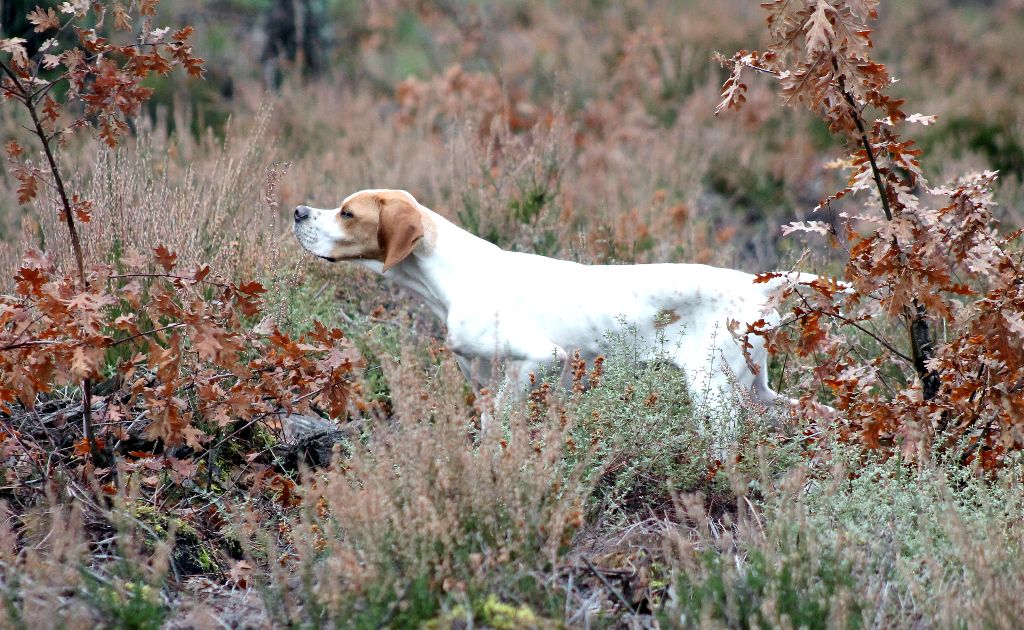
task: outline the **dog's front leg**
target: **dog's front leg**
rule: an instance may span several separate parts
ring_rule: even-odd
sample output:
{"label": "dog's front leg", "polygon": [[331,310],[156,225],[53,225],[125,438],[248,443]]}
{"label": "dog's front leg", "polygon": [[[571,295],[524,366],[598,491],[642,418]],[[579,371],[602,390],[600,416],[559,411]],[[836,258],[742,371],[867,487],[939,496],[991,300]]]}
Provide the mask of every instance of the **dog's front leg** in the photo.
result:
{"label": "dog's front leg", "polygon": [[502,362],[501,371],[492,404],[492,408],[497,414],[507,410],[508,405],[520,402],[536,387],[547,381],[560,382],[568,364],[568,356],[564,349],[552,343],[552,349],[547,355],[538,355],[527,358],[507,359]]}
{"label": "dog's front leg", "polygon": [[454,355],[463,374],[473,389],[480,411],[480,426],[482,431],[490,424],[494,407],[493,402],[487,388],[493,381],[495,372],[494,367],[496,361],[455,352]]}
{"label": "dog's front leg", "polygon": [[[456,354],[457,361],[464,374],[473,387],[478,399],[484,399],[481,411],[481,430],[487,430],[492,423],[493,417],[506,411],[509,405],[523,400],[532,387],[538,385],[545,380],[561,381],[568,366],[568,354],[560,347],[553,344],[551,352],[545,355],[538,355],[527,358],[497,358],[488,360]],[[489,401],[486,391],[494,392]]]}

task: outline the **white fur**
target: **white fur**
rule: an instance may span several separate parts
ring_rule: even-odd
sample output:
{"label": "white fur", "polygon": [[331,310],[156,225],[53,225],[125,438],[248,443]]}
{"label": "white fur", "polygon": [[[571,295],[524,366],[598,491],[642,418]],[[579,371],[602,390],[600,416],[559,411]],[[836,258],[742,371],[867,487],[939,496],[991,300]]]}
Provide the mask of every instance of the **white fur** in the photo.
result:
{"label": "white fur", "polygon": [[[757,369],[753,371],[727,327],[730,319],[745,324],[764,318],[772,325],[779,320],[775,311],[764,312],[768,294],[775,283],[753,284],[754,276],[745,272],[696,264],[587,265],[530,254],[506,251],[463,230],[408,196],[419,210],[427,234],[410,255],[383,275],[419,295],[447,327],[447,342],[467,378],[479,389],[499,379],[498,397],[524,395],[531,373],[560,371],[565,381],[571,377],[567,359],[577,351],[588,362],[609,351],[606,333],[635,328],[641,358],[654,359],[660,349],[668,350],[668,359],[683,371],[692,392],[728,390],[733,383],[767,405],[780,398],[767,384],[766,350],[760,337],[750,336],[750,357]],[[349,238],[333,215],[339,209],[321,210],[303,207],[313,215],[295,230],[306,250],[327,257]],[[383,264],[375,260],[356,260],[379,274]]]}

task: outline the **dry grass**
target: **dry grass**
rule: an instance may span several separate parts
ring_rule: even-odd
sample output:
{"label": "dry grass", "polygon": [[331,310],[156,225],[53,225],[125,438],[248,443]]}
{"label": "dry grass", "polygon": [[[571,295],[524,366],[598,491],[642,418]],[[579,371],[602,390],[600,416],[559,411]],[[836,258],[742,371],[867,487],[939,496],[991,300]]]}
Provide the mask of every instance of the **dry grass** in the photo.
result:
{"label": "dry grass", "polygon": [[[115,262],[124,252],[164,242],[189,265],[207,263],[225,277],[258,277],[274,285],[281,319],[299,327],[314,314],[340,323],[368,354],[366,431],[329,472],[309,472],[301,486],[305,507],[294,511],[262,509],[271,501],[218,498],[225,514],[249,510],[248,558],[261,591],[244,602],[248,617],[223,612],[237,576],[210,574],[212,595],[185,596],[161,555],[99,546],[80,509],[56,507],[5,518],[0,540],[4,625],[46,626],[56,619],[85,627],[133,605],[131,584],[148,584],[141,602],[179,601],[194,598],[195,620],[276,624],[414,626],[420,623],[496,625],[499,616],[534,615],[523,625],[661,622],[663,627],[742,626],[749,617],[777,627],[1012,627],[1021,616],[1020,470],[996,481],[954,476],[939,464],[916,472],[894,462],[794,463],[790,444],[720,443],[683,432],[706,421],[681,403],[672,409],[626,399],[626,376],[583,398],[557,397],[539,418],[527,408],[512,411],[506,432],[477,437],[462,378],[432,338],[439,325],[365,272],[301,259],[288,232],[289,209],[298,202],[330,207],[355,189],[403,187],[442,214],[505,246],[589,262],[703,261],[759,271],[796,260],[803,244],[778,239],[778,224],[803,219],[838,175],[823,166],[838,154],[816,123],[780,106],[771,88],[752,79],[744,114],[713,117],[722,75],[709,54],[758,45],[761,17],[749,2],[479,3],[367,3],[329,24],[340,45],[331,75],[305,82],[290,78],[273,94],[260,81],[252,24],[222,24],[207,3],[190,0],[167,7],[213,40],[217,27],[234,34],[229,52],[198,51],[211,60],[210,91],[231,84],[231,99],[194,106],[167,99],[130,145],[110,153],[88,139],[62,147],[62,161],[94,205],[95,219],[83,232],[89,261]],[[877,43],[915,111],[939,114],[939,124],[917,132],[934,172],[952,175],[1002,160],[1001,214],[1010,226],[1024,222],[1024,166],[1014,172],[1024,122],[1024,69],[1008,52],[1016,49],[1024,18],[1019,2],[958,3],[931,1],[884,4]],[[20,209],[7,172],[0,175],[0,269],[14,269],[26,245],[67,252],[52,203]],[[292,164],[278,184],[279,208],[263,199],[268,167],[277,160]],[[643,385],[666,399],[685,398],[668,372]],[[143,577],[96,568],[119,558],[144,559]],[[196,139],[191,124],[230,110],[232,122]],[[0,107],[0,135],[17,138],[21,120]],[[683,479],[708,499],[667,500]],[[580,450],[594,477],[566,445],[617,436]],[[715,465],[722,453],[743,453],[743,468]],[[104,579],[90,582],[79,569],[85,565]],[[638,424],[651,430],[623,441]]]}
{"label": "dry grass", "polygon": [[[111,500],[98,491],[95,500],[86,490],[72,482],[64,486],[74,500],[63,502],[51,494],[48,505],[16,513],[3,506],[0,512],[0,628],[90,628],[98,625],[144,628],[158,627],[169,611],[167,594],[161,590],[167,579],[174,532],[165,530],[153,521],[154,509],[141,507],[130,493],[121,490]],[[157,519],[167,523],[167,517],[162,515]]]}
{"label": "dry grass", "polygon": [[[266,131],[272,108],[264,106],[244,128],[222,142],[210,135],[195,143],[186,135],[169,136],[161,129],[142,129],[132,143],[114,150],[96,148],[91,141],[85,144],[82,166],[74,172],[70,187],[93,202],[92,220],[81,228],[85,257],[91,263],[116,263],[129,251],[147,253],[158,244],[165,244],[189,269],[205,263],[228,277],[261,276],[282,263],[279,249],[283,246],[294,253],[287,222],[263,200],[266,174],[273,157],[273,146]],[[70,264],[68,234],[59,217],[59,202],[50,189],[45,187],[37,224],[29,223],[23,238],[31,245],[55,252],[61,265]],[[198,155],[208,156],[207,160],[197,164],[191,160]]]}
{"label": "dry grass", "polygon": [[708,517],[700,499],[687,496],[680,508],[687,516],[678,532],[667,536],[678,581],[668,607],[672,626],[729,627],[756,623],[770,627],[916,627],[920,626],[1013,628],[1020,618],[1019,585],[1024,540],[1020,527],[1021,493],[1019,468],[1010,469],[998,480],[978,478],[956,466],[936,462],[918,469],[896,461],[878,462],[840,444],[828,449],[834,465],[798,466],[777,481],[763,480],[764,497],[759,500],[738,492],[736,512],[723,518]]}
{"label": "dry grass", "polygon": [[412,627],[459,603],[471,608],[491,596],[547,608],[559,560],[581,522],[588,489],[562,458],[566,429],[555,418],[532,424],[517,412],[504,429],[473,438],[470,409],[453,360],[445,358],[425,381],[416,356],[405,356],[387,369],[395,413],[389,426],[372,429],[328,472],[310,474],[303,488],[305,508],[288,526],[285,549],[273,548],[259,532],[266,527],[255,518],[248,524],[258,543],[287,558],[264,588],[266,606],[278,624]]}

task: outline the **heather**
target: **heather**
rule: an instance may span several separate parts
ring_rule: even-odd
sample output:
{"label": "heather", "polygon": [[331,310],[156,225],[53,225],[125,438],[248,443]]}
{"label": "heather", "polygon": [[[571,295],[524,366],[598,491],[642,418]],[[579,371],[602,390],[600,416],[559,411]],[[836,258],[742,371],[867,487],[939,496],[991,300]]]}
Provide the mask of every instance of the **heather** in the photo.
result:
{"label": "heather", "polygon": [[[791,2],[507,3],[143,2],[7,3],[0,12],[0,134],[6,163],[0,177],[0,616],[5,627],[1013,627],[1021,616],[1021,419],[1024,415],[1021,117],[1022,70],[1011,54],[1024,30],[1020,2],[821,0]],[[633,359],[634,330],[608,331],[614,350],[597,363],[574,362],[575,386],[564,390],[540,376],[525,402],[494,410],[494,430],[480,426],[489,399],[472,393],[444,345],[444,327],[413,297],[359,268],[303,257],[290,233],[290,209],[301,202],[329,208],[356,189],[405,188],[443,215],[502,247],[590,263],[705,262],[763,274],[792,269],[820,274],[822,280],[788,286],[776,297],[783,323],[733,322],[719,334],[768,340],[772,386],[802,401],[797,410],[759,408],[741,395],[689,390],[670,368]]]}

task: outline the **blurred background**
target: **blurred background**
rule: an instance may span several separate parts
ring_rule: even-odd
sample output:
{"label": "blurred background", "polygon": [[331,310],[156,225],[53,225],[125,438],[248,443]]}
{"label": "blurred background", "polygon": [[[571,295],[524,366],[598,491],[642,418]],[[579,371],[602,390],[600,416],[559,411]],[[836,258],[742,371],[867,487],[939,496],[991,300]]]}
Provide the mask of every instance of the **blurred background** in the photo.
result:
{"label": "blurred background", "polygon": [[[62,164],[97,203],[96,219],[85,232],[93,258],[163,240],[186,259],[213,261],[225,275],[255,269],[252,260],[279,265],[292,246],[287,236],[289,208],[300,202],[331,208],[352,191],[370,187],[402,188],[478,235],[510,248],[590,262],[692,261],[759,270],[792,263],[808,244],[796,237],[780,238],[780,224],[808,218],[818,199],[842,186],[843,173],[827,166],[844,152],[811,114],[784,107],[769,77],[748,76],[748,103],[742,111],[713,115],[725,74],[711,55],[760,48],[766,38],[762,11],[750,0],[503,1],[317,0],[167,0],[159,5],[158,25],[195,25],[196,52],[207,60],[205,81],[177,75],[149,83],[156,93],[124,146],[112,152],[84,135],[62,148]],[[1000,215],[1012,225],[1021,225],[1024,171],[1024,0],[922,0],[882,3],[875,41],[876,55],[900,81],[893,87],[911,112],[939,115],[936,124],[907,130],[925,151],[924,166],[933,185],[983,167],[1001,170]],[[0,264],[10,270],[26,244],[53,247],[63,238],[45,198],[32,208],[17,204],[14,179],[5,171],[0,193]],[[5,36],[23,36],[38,45],[23,18],[36,1],[1,0],[0,19]],[[263,198],[264,172],[274,162],[289,163],[279,188],[280,206]],[[0,106],[0,137],[23,137],[21,112]]]}

